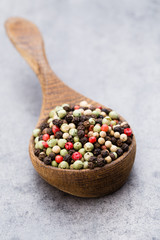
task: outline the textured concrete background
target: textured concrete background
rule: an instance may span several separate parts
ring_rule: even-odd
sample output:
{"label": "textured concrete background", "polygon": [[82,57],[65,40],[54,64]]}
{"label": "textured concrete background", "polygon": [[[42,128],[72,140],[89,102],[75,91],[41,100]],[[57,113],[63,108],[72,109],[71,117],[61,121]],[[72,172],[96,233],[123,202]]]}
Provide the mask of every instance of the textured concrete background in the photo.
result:
{"label": "textured concrete background", "polygon": [[[131,1],[125,0],[33,0],[0,0],[0,7],[1,12],[0,21],[0,127],[0,225],[0,240],[23,240],[46,240],[50,239],[59,240],[63,239],[68,240],[76,239],[88,240],[109,240],[113,239],[134,240],[160,240],[160,158],[159,154],[160,142],[159,138],[160,132],[159,122],[160,114],[160,99],[159,95],[160,83],[160,1],[152,0]],[[28,145],[30,136],[38,118],[41,105],[41,92],[39,84],[35,75],[11,44],[6,35],[3,24],[6,19],[11,16],[19,16],[27,18],[37,24],[44,37],[47,55],[51,66],[63,81],[70,86],[91,98],[118,111],[131,125],[137,138],[137,152],[136,161],[127,183],[115,194],[98,199],[82,199],[68,195],[57,190],[50,186],[41,179],[34,170],[30,161],[28,153]]]}

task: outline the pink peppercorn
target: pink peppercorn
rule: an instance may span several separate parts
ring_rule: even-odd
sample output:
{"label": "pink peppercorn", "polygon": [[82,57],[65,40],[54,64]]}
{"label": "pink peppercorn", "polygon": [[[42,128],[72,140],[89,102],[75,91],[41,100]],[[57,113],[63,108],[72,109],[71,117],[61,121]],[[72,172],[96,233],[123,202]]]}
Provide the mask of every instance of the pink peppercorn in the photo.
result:
{"label": "pink peppercorn", "polygon": [[127,136],[131,136],[132,134],[132,130],[130,128],[126,128],[125,130],[124,128],[124,132]]}
{"label": "pink peppercorn", "polygon": [[49,146],[47,142],[42,142],[43,146],[46,148],[50,147]]}
{"label": "pink peppercorn", "polygon": [[71,142],[67,142],[65,145],[65,148],[68,150],[73,149],[73,144]]}
{"label": "pink peppercorn", "polygon": [[72,155],[72,159],[75,161],[78,160],[82,158],[82,154],[78,152],[74,152]]}
{"label": "pink peppercorn", "polygon": [[43,136],[43,140],[46,141],[50,138],[49,134],[44,134]]}

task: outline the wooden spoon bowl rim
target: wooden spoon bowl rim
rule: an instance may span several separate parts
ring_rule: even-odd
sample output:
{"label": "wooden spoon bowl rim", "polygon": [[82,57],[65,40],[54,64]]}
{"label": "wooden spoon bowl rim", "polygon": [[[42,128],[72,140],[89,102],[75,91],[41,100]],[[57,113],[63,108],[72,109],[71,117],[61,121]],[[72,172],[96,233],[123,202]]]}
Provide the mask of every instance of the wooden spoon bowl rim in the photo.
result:
{"label": "wooden spoon bowl rim", "polygon": [[[96,167],[93,169],[82,169],[78,170],[74,169],[63,169],[44,164],[38,157],[34,155],[34,159],[36,162],[38,164],[46,168],[47,169],[53,170],[62,171],[74,172],[74,175],[76,171],[77,172],[82,171],[87,173],[93,171],[97,171],[103,169],[107,169],[115,165],[124,160],[129,155],[133,148],[136,144],[136,142],[134,134],[133,135],[132,142],[129,146],[129,148],[127,152],[125,152],[119,157],[115,160],[110,163],[105,165],[102,167]],[[30,140],[29,149],[29,151],[34,153],[34,137],[32,136]],[[123,117],[118,114],[121,121],[126,121]],[[48,118],[47,116],[42,122],[43,123],[44,121],[45,123]],[[109,109],[111,110],[112,109],[108,108]],[[33,161],[33,156],[32,159]]]}

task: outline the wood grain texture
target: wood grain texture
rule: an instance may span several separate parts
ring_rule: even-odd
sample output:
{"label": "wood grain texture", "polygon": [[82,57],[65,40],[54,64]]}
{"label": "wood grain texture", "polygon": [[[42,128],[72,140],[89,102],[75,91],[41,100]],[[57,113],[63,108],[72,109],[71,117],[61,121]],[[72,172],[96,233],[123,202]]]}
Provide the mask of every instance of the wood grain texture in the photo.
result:
{"label": "wood grain texture", "polygon": [[[34,154],[34,142],[32,136],[29,145],[29,153],[33,165],[36,170],[43,179],[53,186],[63,191],[76,196],[83,197],[99,197],[113,192],[117,190],[126,182],[134,162],[136,150],[136,142],[134,136],[132,143],[129,148],[129,151],[125,153],[118,159],[103,167],[91,170],[87,169],[79,170],[59,169],[46,165],[37,158]],[[44,121],[51,109],[58,105],[65,103],[78,104],[81,100],[85,100],[94,105],[101,105],[75,91],[63,83],[50,68],[45,53],[43,39],[37,27],[33,23],[21,18],[11,18],[7,20],[5,25],[8,36],[16,48],[32,68],[39,80],[41,85],[43,100],[41,111],[37,126]],[[121,117],[122,120],[125,120]]]}

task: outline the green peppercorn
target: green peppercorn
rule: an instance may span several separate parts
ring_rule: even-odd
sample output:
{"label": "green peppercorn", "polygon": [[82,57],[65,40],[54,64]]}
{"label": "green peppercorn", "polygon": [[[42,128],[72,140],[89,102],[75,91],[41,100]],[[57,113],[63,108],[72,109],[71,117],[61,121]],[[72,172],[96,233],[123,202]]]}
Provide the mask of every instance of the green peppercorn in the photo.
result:
{"label": "green peppercorn", "polygon": [[37,148],[42,149],[44,148],[42,147],[44,147],[42,143],[45,141],[42,140],[40,141],[37,143],[36,142]]}
{"label": "green peppercorn", "polygon": [[88,161],[84,161],[83,166],[84,169],[87,169],[88,167]]}
{"label": "green peppercorn", "polygon": [[54,117],[56,113],[55,110],[51,110],[49,114],[49,117],[52,118]]}
{"label": "green peppercorn", "polygon": [[81,169],[82,167],[83,169],[83,162],[80,160],[78,160],[73,163],[73,168],[77,170]]}
{"label": "green peppercorn", "polygon": [[79,111],[78,109],[73,111],[73,116],[77,117],[80,116],[81,116],[81,111]]}
{"label": "green peppercorn", "polygon": [[41,130],[38,128],[37,128],[33,130],[33,136],[36,137],[40,134]]}
{"label": "green peppercorn", "polygon": [[117,158],[117,154],[118,153],[114,152],[113,153],[115,157],[115,160]]}
{"label": "green peppercorn", "polygon": [[70,169],[73,169],[73,164],[71,164],[70,167]]}
{"label": "green peppercorn", "polygon": [[39,149],[38,145],[38,141],[35,145],[35,149]]}
{"label": "green peppercorn", "polygon": [[65,169],[69,169],[69,164],[65,161],[63,161],[59,163],[58,168]]}
{"label": "green peppercorn", "polygon": [[53,118],[49,118],[47,121],[47,123],[51,123],[54,119]]}
{"label": "green peppercorn", "polygon": [[54,110],[57,112],[64,109],[63,108],[62,106],[56,106],[56,108]]}
{"label": "green peppercorn", "polygon": [[59,139],[58,142],[58,146],[62,148],[64,148],[65,144],[67,141],[66,139]]}
{"label": "green peppercorn", "polygon": [[36,144],[39,140],[39,137],[37,136],[34,141]]}
{"label": "green peppercorn", "polygon": [[100,132],[101,130],[101,126],[99,125],[95,125],[93,129],[94,132]]}
{"label": "green peppercorn", "polygon": [[54,147],[57,143],[57,139],[49,139],[47,142],[49,146],[50,147]]}
{"label": "green peppercorn", "polygon": [[61,119],[65,117],[67,113],[66,112],[63,108],[61,111],[60,109],[57,113],[58,115]]}
{"label": "green peppercorn", "polygon": [[78,151],[82,154],[83,157],[85,153],[86,152],[84,148],[82,148]]}
{"label": "green peppercorn", "polygon": [[76,150],[78,150],[83,147],[82,146],[81,142],[77,142],[75,143],[74,144],[74,149]]}
{"label": "green peppercorn", "polygon": [[116,126],[116,121],[113,120],[109,123],[114,126],[115,124]]}
{"label": "green peppercorn", "polygon": [[61,106],[63,107],[69,107],[69,104],[66,104],[66,103]]}
{"label": "green peppercorn", "polygon": [[61,125],[61,130],[62,132],[66,132],[66,134],[69,130],[69,125],[66,123],[65,123]]}
{"label": "green peppercorn", "polygon": [[94,118],[90,118],[89,121],[89,122],[91,125],[95,125],[95,121]]}
{"label": "green peppercorn", "polygon": [[52,149],[48,147],[46,151],[46,154],[49,155],[52,151]]}
{"label": "green peppercorn", "polygon": [[91,152],[93,150],[94,146],[92,143],[88,142],[84,145],[84,147],[87,152]]}
{"label": "green peppercorn", "polygon": [[65,149],[63,149],[60,151],[60,155],[64,157],[64,156],[68,154],[68,151]]}
{"label": "green peppercorn", "polygon": [[118,114],[114,111],[112,111],[109,113],[109,117],[112,119],[118,119]]}
{"label": "green peppercorn", "polygon": [[92,113],[92,114],[97,116],[98,117],[100,113],[96,110],[95,109]]}
{"label": "green peppercorn", "polygon": [[103,117],[102,124],[105,124],[110,125],[110,120],[109,120],[105,118],[104,119]]}
{"label": "green peppercorn", "polygon": [[58,167],[58,165],[56,161],[55,160],[51,162],[51,165],[54,167]]}
{"label": "green peppercorn", "polygon": [[77,143],[75,142],[79,142],[79,137],[77,136],[74,137],[74,142]]}
{"label": "green peppercorn", "polygon": [[77,129],[70,129],[69,132],[69,134],[73,136],[77,136]]}
{"label": "green peppercorn", "polygon": [[92,158],[93,154],[92,152],[88,152],[84,154],[84,158],[87,162],[90,158],[91,156]]}

